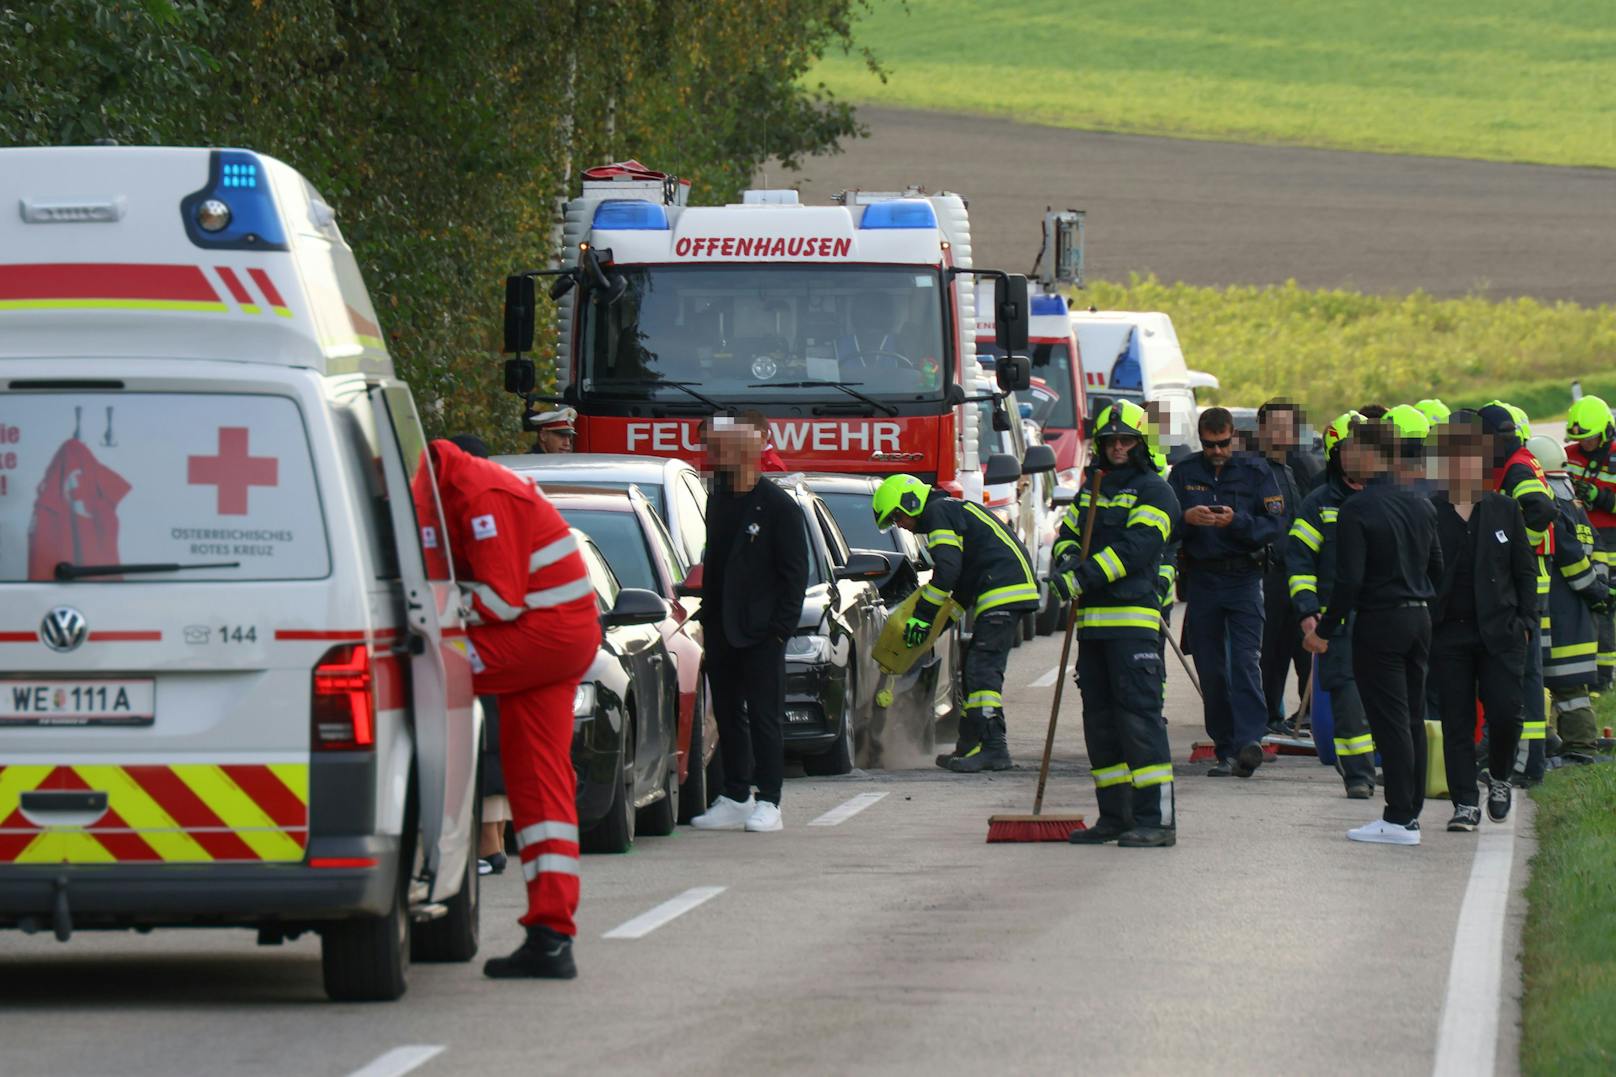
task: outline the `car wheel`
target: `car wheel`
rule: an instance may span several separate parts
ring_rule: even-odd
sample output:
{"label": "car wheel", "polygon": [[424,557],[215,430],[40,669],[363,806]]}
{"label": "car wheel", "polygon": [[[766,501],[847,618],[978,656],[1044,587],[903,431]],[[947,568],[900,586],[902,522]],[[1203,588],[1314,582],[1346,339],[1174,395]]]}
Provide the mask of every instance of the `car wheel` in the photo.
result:
{"label": "car wheel", "polygon": [[663,797],[637,812],[636,830],[641,834],[660,837],[673,834],[676,829],[680,797],[676,758],[670,754],[664,761]]}
{"label": "car wheel", "polygon": [[[410,956],[411,925],[408,904],[408,887],[414,860],[413,850],[405,849],[401,856],[390,909],[378,916],[366,915],[332,923],[321,929],[321,953],[324,988],[332,1001],[393,1001],[405,994]],[[412,787],[406,814],[406,835],[415,832],[414,791]]]}
{"label": "car wheel", "polygon": [[612,802],[603,818],[580,835],[580,850],[591,853],[625,853],[632,847],[635,834],[636,813],[633,806],[636,735],[636,723],[633,708],[630,704],[624,725],[621,759],[621,776]]}
{"label": "car wheel", "polygon": [[474,792],[470,842],[465,873],[460,890],[447,904],[447,913],[436,919],[414,924],[411,937],[411,959],[420,962],[468,962],[476,956],[479,946],[480,918],[480,879],[477,852],[481,836],[482,812],[480,772],[478,783]]}
{"label": "car wheel", "polygon": [[704,724],[707,701],[705,675],[699,674],[694,708],[685,779],[679,788],[678,822],[688,824],[690,820],[706,811],[709,801],[708,767],[705,759],[705,733]]}
{"label": "car wheel", "polygon": [[812,776],[830,776],[845,775],[854,768],[854,744],[857,710],[857,680],[855,670],[856,655],[850,654],[848,671],[842,709],[841,735],[831,748],[820,754],[803,758],[804,772]]}

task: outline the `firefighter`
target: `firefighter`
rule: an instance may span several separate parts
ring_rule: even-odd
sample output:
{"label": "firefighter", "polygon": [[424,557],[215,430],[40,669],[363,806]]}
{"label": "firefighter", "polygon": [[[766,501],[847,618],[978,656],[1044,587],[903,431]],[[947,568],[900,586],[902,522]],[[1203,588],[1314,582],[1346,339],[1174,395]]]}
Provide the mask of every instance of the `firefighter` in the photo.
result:
{"label": "firefighter", "polygon": [[[1542,621],[1542,656],[1544,684],[1551,697],[1564,763],[1592,763],[1598,747],[1599,730],[1590,695],[1598,682],[1598,623],[1608,619],[1610,600],[1605,574],[1593,559],[1596,532],[1581,504],[1572,497],[1556,497],[1556,531],[1548,610]],[[1552,438],[1534,437],[1527,443],[1548,475],[1566,475],[1567,453]]]}
{"label": "firefighter", "polygon": [[577,415],[576,408],[563,407],[532,416],[531,426],[538,433],[531,452],[535,454],[565,454],[574,452],[576,432],[575,425]]}
{"label": "firefighter", "polygon": [[1451,415],[1451,410],[1442,400],[1435,398],[1427,398],[1417,402],[1413,407],[1421,413],[1433,427],[1447,423]]}
{"label": "firefighter", "polygon": [[[1616,464],[1612,460],[1613,445],[1616,441],[1616,418],[1604,400],[1594,396],[1585,396],[1573,404],[1566,421],[1566,466],[1596,534],[1594,561],[1602,567],[1608,581],[1612,564],[1616,559]],[[1605,614],[1597,618],[1598,640],[1598,691],[1609,691],[1616,676],[1616,618]]]}
{"label": "firefighter", "polygon": [[963,658],[963,686],[967,700],[953,754],[938,757],[938,764],[959,774],[1008,769],[1013,765],[1007,747],[1002,691],[1008,655],[1020,630],[1020,617],[1040,607],[1040,591],[1032,560],[1021,542],[995,516],[980,505],[956,499],[910,475],[898,474],[883,480],[871,499],[876,523],[882,530],[894,525],[923,536],[935,567],[905,626],[905,641],[912,647],[924,644],[943,603],[951,597],[974,615],[974,628]]}
{"label": "firefighter", "polygon": [[[1540,613],[1547,613],[1550,588],[1549,566],[1554,554],[1554,523],[1558,514],[1540,465],[1525,446],[1525,417],[1518,408],[1496,400],[1478,410],[1479,417],[1492,445],[1492,488],[1519,501],[1530,540],[1538,557],[1538,589]],[[1541,633],[1538,620],[1533,618],[1534,635],[1529,644],[1523,686],[1525,709],[1521,741],[1524,755],[1511,779],[1520,785],[1532,785],[1541,780],[1545,767],[1545,744],[1547,726],[1541,654]]]}
{"label": "firefighter", "polygon": [[[1336,555],[1336,521],[1342,505],[1363,487],[1361,479],[1347,472],[1343,461],[1355,427],[1367,421],[1354,410],[1340,416],[1323,433],[1327,480],[1304,499],[1287,539],[1286,556],[1288,593],[1304,640],[1315,636],[1319,618],[1326,611],[1334,584]],[[1353,675],[1351,647],[1352,624],[1350,614],[1343,633],[1317,660],[1318,688],[1328,692],[1333,716],[1336,769],[1343,779],[1346,795],[1352,799],[1372,799],[1375,786],[1374,743]]]}
{"label": "firefighter", "polygon": [[572,978],[577,974],[571,948],[579,889],[579,844],[571,751],[574,695],[601,643],[600,610],[575,538],[556,509],[530,484],[499,465],[473,457],[448,441],[432,441],[430,450],[454,566],[469,613],[475,691],[500,698],[500,752],[527,892],[526,939],[512,955],[487,961],[484,974],[494,978]]}
{"label": "firefighter", "polygon": [[[1050,584],[1067,600],[1080,601],[1078,683],[1082,694],[1085,742],[1095,783],[1100,815],[1095,826],[1073,831],[1068,838],[1073,844],[1097,844],[1113,841],[1124,847],[1167,847],[1177,843],[1172,764],[1162,708],[1162,658],[1157,644],[1162,628],[1157,572],[1165,549],[1179,521],[1178,501],[1153,464],[1147,442],[1147,421],[1144,409],[1130,402],[1117,402],[1100,413],[1095,430],[1101,476],[1097,503],[1088,486],[1063,517],[1054,548],[1055,574]],[[1089,514],[1095,517],[1088,559],[1082,559],[1081,536]]]}

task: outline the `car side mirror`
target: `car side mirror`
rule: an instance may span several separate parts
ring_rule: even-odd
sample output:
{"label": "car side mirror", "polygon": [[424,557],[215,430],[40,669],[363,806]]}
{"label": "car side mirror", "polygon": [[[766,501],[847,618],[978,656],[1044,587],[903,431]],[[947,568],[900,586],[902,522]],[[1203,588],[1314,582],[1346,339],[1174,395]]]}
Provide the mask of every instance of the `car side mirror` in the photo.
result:
{"label": "car side mirror", "polygon": [[612,610],[603,617],[603,622],[606,627],[645,625],[658,623],[669,616],[669,607],[663,599],[652,591],[636,588],[626,588],[620,591]]}
{"label": "car side mirror", "polygon": [[1013,455],[1002,453],[990,455],[986,463],[983,481],[986,486],[1002,485],[1016,482],[1022,476],[1022,465]]}
{"label": "car side mirror", "polygon": [[1035,445],[1028,448],[1025,454],[1021,471],[1022,475],[1030,475],[1053,472],[1056,468],[1057,462],[1054,450],[1046,445]]}
{"label": "car side mirror", "polygon": [[690,568],[683,580],[676,584],[674,590],[676,595],[680,597],[692,597],[699,598],[702,592],[704,571],[703,565],[699,563]]}
{"label": "car side mirror", "polygon": [[1056,486],[1053,492],[1052,501],[1054,506],[1058,508],[1069,506],[1077,501],[1079,492],[1077,488],[1069,486]]}
{"label": "car side mirror", "polygon": [[903,560],[901,554],[893,552],[891,558],[879,552],[873,551],[853,551],[846,564],[836,570],[835,575],[838,580],[870,581],[879,584],[892,574],[896,567],[894,562]]}

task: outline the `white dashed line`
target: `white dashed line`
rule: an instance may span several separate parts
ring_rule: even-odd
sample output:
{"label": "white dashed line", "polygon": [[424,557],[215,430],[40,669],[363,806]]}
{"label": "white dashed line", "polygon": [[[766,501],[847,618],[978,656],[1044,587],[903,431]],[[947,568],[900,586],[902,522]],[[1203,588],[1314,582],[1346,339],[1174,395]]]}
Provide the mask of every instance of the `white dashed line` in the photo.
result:
{"label": "white dashed line", "polygon": [[808,826],[823,827],[836,826],[858,814],[886,796],[886,792],[860,794],[854,797],[810,822]]}
{"label": "white dashed line", "polygon": [[1506,825],[1483,824],[1457,925],[1433,1073],[1435,1077],[1459,1077],[1470,1074],[1493,1073],[1495,1068],[1503,955],[1503,943],[1515,833],[1513,817]]}
{"label": "white dashed line", "polygon": [[394,1048],[381,1055],[360,1069],[353,1072],[349,1077],[402,1077],[446,1050],[443,1045],[407,1045]]}
{"label": "white dashed line", "polygon": [[723,886],[692,888],[605,933],[603,939],[639,939],[728,889]]}
{"label": "white dashed line", "polygon": [[1031,683],[1030,687],[1035,688],[1046,688],[1053,687],[1056,683],[1060,674],[1060,667],[1056,666]]}

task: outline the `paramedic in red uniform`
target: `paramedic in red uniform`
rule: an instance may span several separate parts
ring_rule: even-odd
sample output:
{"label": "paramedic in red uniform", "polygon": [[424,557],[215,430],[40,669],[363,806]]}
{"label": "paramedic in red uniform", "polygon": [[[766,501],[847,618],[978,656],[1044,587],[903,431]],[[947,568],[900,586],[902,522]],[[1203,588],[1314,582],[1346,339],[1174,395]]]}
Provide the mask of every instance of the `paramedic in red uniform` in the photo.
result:
{"label": "paramedic in red uniform", "polygon": [[525,942],[510,956],[487,961],[484,974],[494,978],[535,977],[569,979],[577,975],[571,948],[579,889],[579,846],[571,749],[574,693],[602,643],[596,595],[572,533],[556,509],[530,484],[499,465],[469,455],[448,441],[433,441],[431,451],[456,577],[469,601],[475,691],[499,697],[501,755],[528,897]]}

